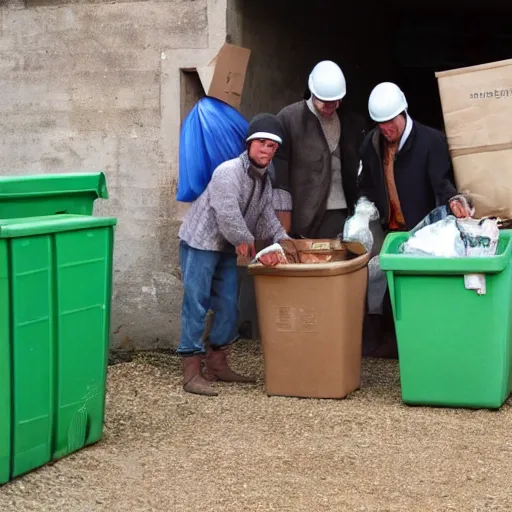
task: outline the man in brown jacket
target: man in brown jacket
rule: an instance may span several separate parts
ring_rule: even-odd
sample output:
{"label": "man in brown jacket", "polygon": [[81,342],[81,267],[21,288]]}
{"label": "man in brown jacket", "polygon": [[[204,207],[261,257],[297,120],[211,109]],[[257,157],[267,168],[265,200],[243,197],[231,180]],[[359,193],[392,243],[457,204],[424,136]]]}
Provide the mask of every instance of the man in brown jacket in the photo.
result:
{"label": "man in brown jacket", "polygon": [[346,83],[342,70],[333,61],[322,61],[315,66],[310,75],[308,83],[311,97],[283,108],[278,115],[285,133],[285,143],[281,146],[274,159],[275,175],[273,183],[274,189],[288,191],[291,195],[291,211],[279,212],[280,219],[288,217],[291,221],[291,234],[295,237],[318,238],[333,238],[342,232],[346,218],[353,210],[357,196],[357,176],[360,162],[359,151],[367,127],[366,122],[361,116],[344,111],[340,106],[346,94]]}

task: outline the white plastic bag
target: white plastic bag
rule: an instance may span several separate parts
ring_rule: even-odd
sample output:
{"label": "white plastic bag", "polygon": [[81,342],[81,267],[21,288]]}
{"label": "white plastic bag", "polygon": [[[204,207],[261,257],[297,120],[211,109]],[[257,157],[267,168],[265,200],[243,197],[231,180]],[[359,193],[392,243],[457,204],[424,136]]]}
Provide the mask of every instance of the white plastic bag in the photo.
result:
{"label": "white plastic bag", "polygon": [[[494,219],[481,220],[470,218],[458,219],[450,215],[444,219],[422,228],[413,234],[409,240],[402,245],[401,251],[405,254],[424,256],[453,257],[489,257],[496,254],[499,237],[498,221]],[[479,295],[486,295],[486,276],[482,274],[468,274],[463,276],[466,289],[475,291]]]}
{"label": "white plastic bag", "polygon": [[444,219],[435,223],[429,225],[419,230],[403,244],[401,249],[404,254],[423,256],[446,257],[464,257],[466,254],[465,246],[458,227],[456,218],[453,216],[449,216]]}
{"label": "white plastic bag", "polygon": [[354,215],[348,218],[345,224],[342,239],[348,242],[360,242],[369,254],[371,252],[373,245],[373,235],[369,226],[370,222],[379,219],[379,213],[374,203],[365,197],[361,197],[356,203]]}
{"label": "white plastic bag", "polygon": [[257,263],[262,256],[271,253],[278,253],[283,260],[283,262],[286,262],[286,256],[283,248],[279,243],[275,243],[263,249],[257,253],[251,262],[251,264]]}
{"label": "white plastic bag", "polygon": [[[461,237],[464,243],[467,257],[486,257],[495,255],[497,251],[499,236],[498,220],[494,219],[477,220],[472,218],[458,220],[458,227],[461,233]],[[469,274],[464,276],[464,281],[466,289],[475,291],[480,295],[486,295],[486,278],[484,274]]]}
{"label": "white plastic bag", "polygon": [[496,254],[499,236],[498,220],[489,218],[482,220],[468,218],[457,220],[458,227],[461,233],[461,237],[465,245],[466,251],[466,255],[471,257],[488,256],[492,256]]}

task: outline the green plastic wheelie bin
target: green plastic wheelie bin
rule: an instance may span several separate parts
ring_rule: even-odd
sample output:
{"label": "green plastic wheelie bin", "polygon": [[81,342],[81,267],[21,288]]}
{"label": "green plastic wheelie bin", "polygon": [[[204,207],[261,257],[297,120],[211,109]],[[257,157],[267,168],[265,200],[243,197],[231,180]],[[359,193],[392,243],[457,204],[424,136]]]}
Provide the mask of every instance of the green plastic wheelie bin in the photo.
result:
{"label": "green plastic wheelie bin", "polygon": [[[0,484],[101,440],[104,417],[110,322],[113,246],[116,219],[64,213],[30,217],[22,216],[24,202],[19,195],[8,211],[4,209],[0,198],[0,212],[13,218],[0,218]],[[91,212],[94,198],[107,196],[105,183],[100,195],[90,191],[74,203],[65,198],[42,193],[40,206],[35,193],[30,198],[28,211],[46,212],[61,208],[67,201],[69,209]],[[75,189],[79,189],[84,175],[77,175]],[[0,181],[0,196],[5,193],[3,177]],[[100,183],[104,178],[101,173],[92,180]],[[73,180],[68,178],[68,192],[73,186]]]}
{"label": "green plastic wheelie bin", "polygon": [[[501,407],[511,391],[511,383],[512,231],[501,231],[496,255],[489,257],[442,258],[400,254],[400,247],[409,237],[409,233],[394,233],[387,236],[380,255],[381,269],[386,272],[397,334],[402,398],[405,403],[418,405],[496,409]],[[483,296],[465,287],[464,278],[465,274],[484,274],[486,282],[486,292]]]}

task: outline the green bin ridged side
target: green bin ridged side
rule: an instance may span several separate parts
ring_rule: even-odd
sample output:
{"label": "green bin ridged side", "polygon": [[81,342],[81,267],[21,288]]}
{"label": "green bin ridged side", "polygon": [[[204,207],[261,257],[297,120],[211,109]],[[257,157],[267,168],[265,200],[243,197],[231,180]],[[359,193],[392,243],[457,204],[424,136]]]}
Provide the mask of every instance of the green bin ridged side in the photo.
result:
{"label": "green bin ridged side", "polygon": [[12,329],[10,336],[12,349],[13,387],[12,442],[11,479],[69,454],[101,439],[104,418],[111,296],[113,238],[115,219],[68,216],[62,215],[57,226],[54,219],[41,217],[39,225],[36,220],[13,221],[0,228],[1,236],[14,236],[0,241],[9,245],[11,267],[9,273],[11,284]]}
{"label": "green bin ridged side", "polygon": [[6,483],[10,477],[11,435],[11,366],[9,328],[10,322],[8,264],[8,243],[4,240],[0,240],[0,484]]}
{"label": "green bin ridged side", "polygon": [[[501,407],[511,391],[512,266],[510,262],[512,255],[511,231],[501,231],[497,256],[482,258],[426,258],[399,254],[399,247],[409,237],[407,233],[388,235],[381,252],[380,265],[387,275],[398,341],[402,398],[405,403],[419,405],[496,409]],[[464,276],[468,272],[485,274],[487,294],[480,296],[474,291],[465,289]]]}
{"label": "green bin ridged side", "polygon": [[113,232],[109,227],[57,234],[55,238],[57,297],[54,317],[57,323],[58,345],[58,361],[56,409],[57,414],[53,458],[57,459],[101,439],[103,427],[107,364],[112,263],[111,259]]}
{"label": "green bin ridged side", "polygon": [[11,338],[13,365],[13,395],[14,399],[13,422],[13,445],[12,476],[14,477],[29,471],[46,463],[51,459],[51,438],[53,427],[52,375],[54,374],[54,360],[55,333],[52,319],[54,287],[54,281],[52,273],[52,235],[41,236],[13,239],[10,244],[11,264],[12,315],[13,319]]}

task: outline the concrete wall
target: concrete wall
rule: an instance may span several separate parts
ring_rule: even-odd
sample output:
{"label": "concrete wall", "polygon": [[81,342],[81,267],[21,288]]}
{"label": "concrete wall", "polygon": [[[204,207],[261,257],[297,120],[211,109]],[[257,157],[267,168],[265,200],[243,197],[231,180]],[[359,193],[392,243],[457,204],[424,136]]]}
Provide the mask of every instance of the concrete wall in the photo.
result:
{"label": "concrete wall", "polygon": [[[292,1],[248,0],[154,0],[111,3],[103,0],[7,0],[0,8],[0,156],[4,174],[17,174],[105,170],[111,200],[97,203],[96,213],[117,216],[112,344],[117,348],[164,348],[178,344],[181,285],[179,278],[177,229],[186,206],[175,203],[180,122],[202,92],[196,77],[180,72],[208,64],[226,39],[253,49],[241,109],[248,118],[260,111],[276,112],[285,105],[302,98],[310,69],[320,59],[331,58],[341,64],[347,76],[349,93],[347,100],[363,110],[367,88],[355,85],[362,80],[368,85],[377,68],[365,66],[365,57],[373,54],[375,31],[369,21],[359,26],[353,20],[364,19],[354,6],[340,8],[337,2],[326,0],[317,21],[307,12],[292,8]],[[381,58],[378,65],[385,66],[385,59]]]}
{"label": "concrete wall", "polygon": [[112,321],[113,347],[144,348],[175,346],[178,340],[181,287],[177,271],[177,248],[178,208],[174,200],[177,172],[177,148],[180,120],[179,67],[205,65],[225,40],[225,2],[218,0],[189,0],[124,2],[44,0],[11,0],[0,7],[0,158],[4,175],[105,170],[111,200],[97,203],[96,214],[116,215],[119,219],[116,237],[115,258],[114,307]]}

